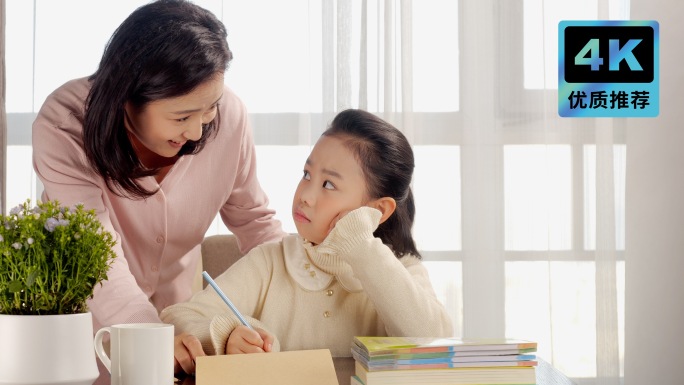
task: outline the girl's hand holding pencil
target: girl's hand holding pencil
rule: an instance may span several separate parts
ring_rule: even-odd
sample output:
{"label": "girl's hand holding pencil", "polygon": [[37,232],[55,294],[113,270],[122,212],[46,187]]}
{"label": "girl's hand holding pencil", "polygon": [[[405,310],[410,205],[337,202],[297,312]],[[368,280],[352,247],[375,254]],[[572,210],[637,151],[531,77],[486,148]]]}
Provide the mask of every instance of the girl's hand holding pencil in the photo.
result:
{"label": "girl's hand holding pencil", "polygon": [[216,292],[240,321],[242,325],[235,328],[231,333],[226,344],[225,352],[228,354],[271,352],[275,338],[272,334],[260,328],[254,329],[246,320],[232,302],[209,275],[205,270],[202,274],[207,282]]}
{"label": "girl's hand holding pencil", "polygon": [[243,325],[235,328],[229,336],[226,346],[226,354],[258,353],[271,352],[275,337],[270,333],[260,328],[251,329]]}

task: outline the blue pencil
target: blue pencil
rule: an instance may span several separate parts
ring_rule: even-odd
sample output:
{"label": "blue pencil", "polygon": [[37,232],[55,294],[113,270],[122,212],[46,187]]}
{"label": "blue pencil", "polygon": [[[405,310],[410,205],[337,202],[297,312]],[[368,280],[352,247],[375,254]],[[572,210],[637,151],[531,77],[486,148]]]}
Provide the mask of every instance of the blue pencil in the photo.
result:
{"label": "blue pencil", "polygon": [[213,286],[212,287],[238,318],[244,326],[246,326],[251,329],[254,330],[251,326],[245,319],[238,310],[229,299],[223,292],[216,283],[209,275],[206,271],[203,271],[202,275],[209,285]]}

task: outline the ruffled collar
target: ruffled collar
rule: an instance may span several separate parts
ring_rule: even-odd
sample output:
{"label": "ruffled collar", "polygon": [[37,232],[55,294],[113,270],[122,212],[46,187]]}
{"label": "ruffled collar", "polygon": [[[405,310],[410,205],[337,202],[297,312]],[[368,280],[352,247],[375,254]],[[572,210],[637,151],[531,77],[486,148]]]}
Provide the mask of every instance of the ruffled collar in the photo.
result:
{"label": "ruffled collar", "polygon": [[298,236],[286,237],[283,241],[285,265],[291,277],[304,289],[310,291],[319,291],[327,288],[336,278],[348,292],[355,292],[362,291],[363,288],[360,281],[354,277],[351,266],[336,255],[330,254],[326,248],[322,248]]}

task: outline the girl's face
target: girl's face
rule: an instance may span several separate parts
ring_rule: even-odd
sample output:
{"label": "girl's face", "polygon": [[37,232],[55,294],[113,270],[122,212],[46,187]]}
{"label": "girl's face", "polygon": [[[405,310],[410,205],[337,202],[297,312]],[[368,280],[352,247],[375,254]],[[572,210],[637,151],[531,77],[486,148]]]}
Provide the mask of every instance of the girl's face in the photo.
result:
{"label": "girl's face", "polygon": [[170,158],[176,156],[184,144],[189,140],[196,141],[200,139],[202,134],[202,125],[210,122],[216,117],[218,102],[223,93],[224,77],[222,72],[199,86],[189,94],[174,98],[164,99],[151,102],[141,109],[136,109],[129,104],[125,105],[126,119],[126,127],[136,140],[133,141],[144,145],[143,150],[136,144],[136,152],[141,159],[149,157],[149,152],[165,158]]}
{"label": "girl's face", "polygon": [[365,179],[361,168],[352,152],[344,145],[342,140],[336,137],[324,136],[318,140],[305,164],[303,177],[299,183],[294,196],[292,213],[298,232],[302,237],[315,244],[320,244],[340,217],[348,212],[364,205],[367,200]]}

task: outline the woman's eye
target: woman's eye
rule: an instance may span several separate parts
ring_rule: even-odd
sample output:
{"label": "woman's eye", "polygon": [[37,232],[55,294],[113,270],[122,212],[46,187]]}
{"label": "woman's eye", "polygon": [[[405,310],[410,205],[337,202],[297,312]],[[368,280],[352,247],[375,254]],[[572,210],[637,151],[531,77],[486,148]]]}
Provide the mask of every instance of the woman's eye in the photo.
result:
{"label": "woman's eye", "polygon": [[323,188],[332,190],[336,188],[335,187],[334,184],[329,181],[325,181],[323,185]]}
{"label": "woman's eye", "polygon": [[310,180],[310,176],[309,172],[305,170],[304,172],[303,170],[303,179],[308,180]]}
{"label": "woman's eye", "polygon": [[189,119],[189,115],[188,117],[180,118],[181,119],[176,119],[177,122],[183,122],[188,120]]}
{"label": "woman's eye", "polygon": [[214,104],[216,105],[211,106],[208,111],[204,112],[204,115],[212,114],[216,112],[218,108],[218,104]]}

